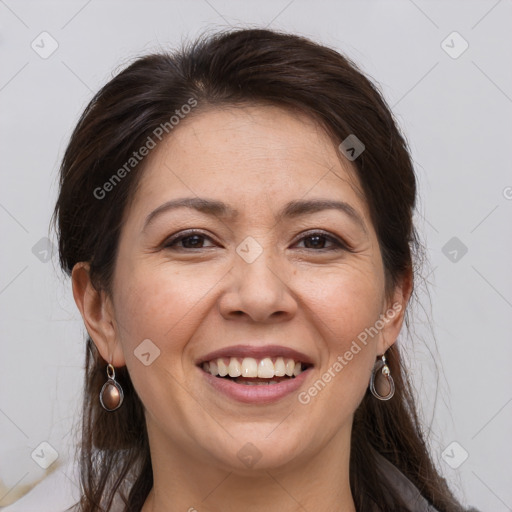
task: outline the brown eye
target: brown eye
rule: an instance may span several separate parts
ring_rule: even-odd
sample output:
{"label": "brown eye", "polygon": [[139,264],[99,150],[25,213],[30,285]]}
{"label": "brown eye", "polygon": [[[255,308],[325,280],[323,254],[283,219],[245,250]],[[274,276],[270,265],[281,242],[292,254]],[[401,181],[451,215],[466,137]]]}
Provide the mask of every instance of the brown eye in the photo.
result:
{"label": "brown eye", "polygon": [[[322,232],[312,232],[303,237],[299,241],[299,243],[304,242],[306,249],[315,249],[319,251],[344,250],[349,250],[346,244],[341,241],[335,237]],[[332,244],[331,246],[325,247],[326,243]]]}
{"label": "brown eye", "polygon": [[178,236],[171,237],[168,241],[166,241],[163,247],[166,248],[189,249],[201,249],[205,247],[213,247],[211,246],[204,246],[205,240],[211,240],[209,237],[199,232],[189,232],[186,234],[182,234]]}

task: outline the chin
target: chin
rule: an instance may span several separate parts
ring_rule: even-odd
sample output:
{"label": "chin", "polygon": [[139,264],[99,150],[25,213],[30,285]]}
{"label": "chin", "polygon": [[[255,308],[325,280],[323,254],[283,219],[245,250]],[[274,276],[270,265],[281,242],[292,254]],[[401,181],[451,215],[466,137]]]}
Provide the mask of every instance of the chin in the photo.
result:
{"label": "chin", "polygon": [[268,425],[243,424],[240,428],[233,429],[227,428],[228,432],[236,432],[236,439],[230,438],[227,445],[219,443],[213,455],[224,469],[241,474],[253,474],[259,471],[282,469],[291,464],[296,464],[298,458],[304,455],[307,440],[300,438],[299,431],[293,436],[287,428],[281,432],[274,422],[272,426]]}

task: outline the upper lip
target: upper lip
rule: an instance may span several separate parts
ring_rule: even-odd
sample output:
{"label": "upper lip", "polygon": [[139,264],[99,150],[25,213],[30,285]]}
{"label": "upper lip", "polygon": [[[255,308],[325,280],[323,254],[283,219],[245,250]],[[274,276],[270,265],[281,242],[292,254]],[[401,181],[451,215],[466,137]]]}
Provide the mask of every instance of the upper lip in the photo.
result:
{"label": "upper lip", "polygon": [[235,345],[213,351],[199,358],[195,364],[200,365],[204,362],[214,360],[218,358],[229,357],[251,357],[257,359],[261,359],[265,357],[280,357],[293,359],[297,362],[300,362],[313,365],[311,358],[305,354],[292,348],[276,345],[257,346],[251,345]]}

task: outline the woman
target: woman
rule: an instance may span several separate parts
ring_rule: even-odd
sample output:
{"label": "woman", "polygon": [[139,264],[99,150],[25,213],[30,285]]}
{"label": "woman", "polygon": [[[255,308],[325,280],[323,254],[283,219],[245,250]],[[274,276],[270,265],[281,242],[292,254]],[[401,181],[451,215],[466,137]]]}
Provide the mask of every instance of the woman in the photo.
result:
{"label": "woman", "polygon": [[435,468],[423,438],[407,376],[396,343],[414,287],[413,257],[419,246],[412,219],[416,195],[415,177],[406,145],[379,93],[351,62],[337,52],[297,36],[265,30],[237,30],[204,38],[177,53],[141,57],[102,88],[85,110],[73,134],[62,163],[59,198],[55,210],[61,266],[72,277],[73,295],[88,330],[85,393],[80,461],[83,498],[77,510],[168,511],[292,511],[458,511],[463,510]]}

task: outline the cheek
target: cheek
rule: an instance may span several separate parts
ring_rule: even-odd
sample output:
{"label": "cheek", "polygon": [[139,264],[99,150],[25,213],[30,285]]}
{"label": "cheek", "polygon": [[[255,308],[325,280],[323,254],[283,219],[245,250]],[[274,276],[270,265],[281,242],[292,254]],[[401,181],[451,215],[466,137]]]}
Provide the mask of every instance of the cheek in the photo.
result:
{"label": "cheek", "polygon": [[185,348],[197,327],[201,314],[201,300],[214,285],[210,280],[194,279],[189,276],[162,266],[151,266],[147,265],[129,272],[120,271],[117,276],[116,319],[119,337],[128,370],[136,390],[148,411],[156,414],[161,407],[161,393],[157,390],[166,389],[179,411],[180,393],[180,384],[185,378],[182,360]]}
{"label": "cheek", "polygon": [[376,322],[381,312],[383,293],[382,281],[378,275],[349,268],[345,268],[325,275],[314,277],[304,284],[302,295],[307,298],[307,303],[317,316],[319,322],[327,329],[328,337],[333,345],[338,345],[341,349],[362,331]]}
{"label": "cheek", "polygon": [[175,355],[182,351],[184,346],[192,336],[202,314],[203,304],[207,302],[208,293],[212,291],[219,279],[216,273],[209,272],[193,275],[189,272],[172,269],[161,264],[141,266],[128,273],[120,271],[118,275],[116,310],[116,318],[118,322],[120,338],[127,361],[133,356],[133,352],[143,340],[150,339],[161,351],[162,355],[172,353],[173,366],[180,360]]}
{"label": "cheek", "polygon": [[[306,401],[313,396],[320,398],[318,404],[324,404],[328,410],[334,403],[340,406],[339,412],[355,409],[363,397],[368,385],[375,358],[374,346],[380,334],[371,329],[379,319],[381,311],[383,289],[381,279],[375,274],[346,268],[335,272],[327,277],[312,279],[304,296],[308,297],[308,305],[313,313],[312,318],[321,337],[322,369],[321,382],[304,397]],[[329,390],[323,394],[324,385]]]}

